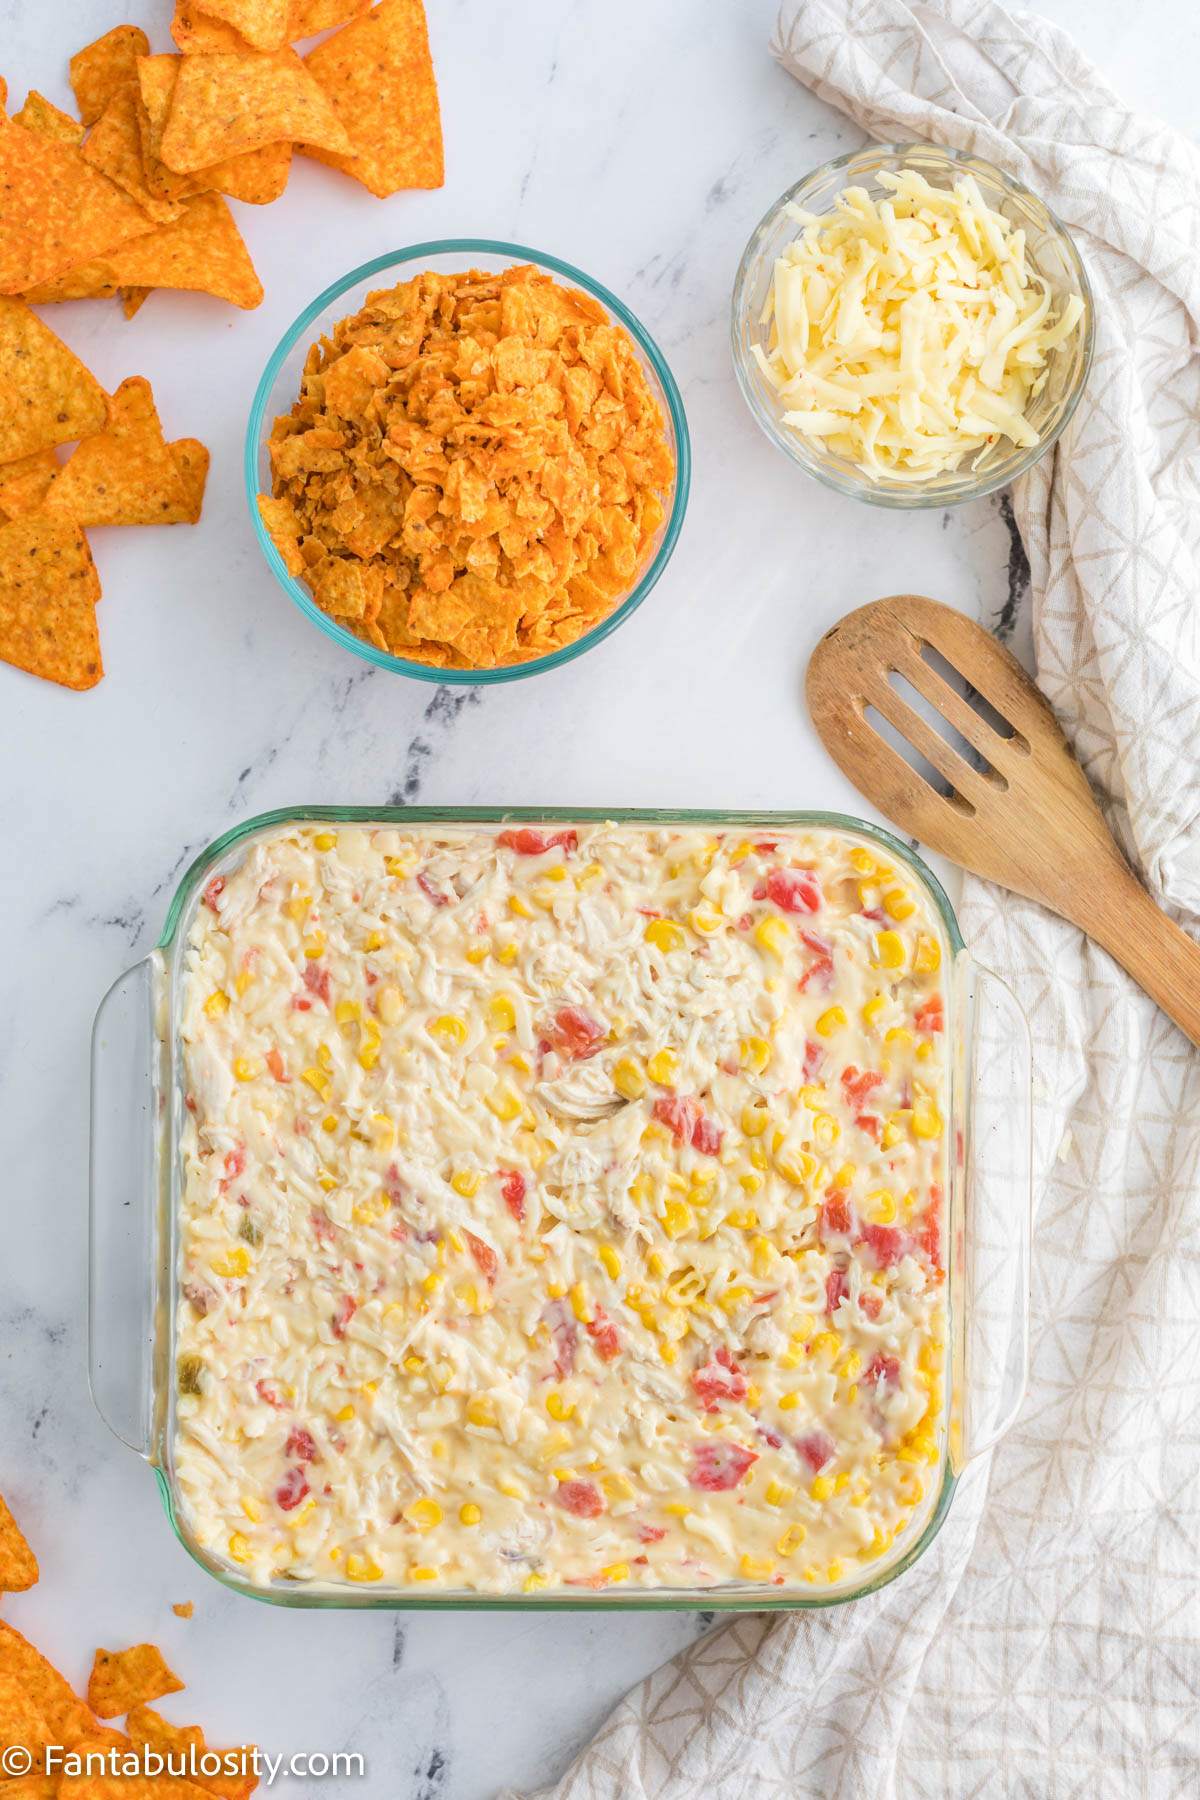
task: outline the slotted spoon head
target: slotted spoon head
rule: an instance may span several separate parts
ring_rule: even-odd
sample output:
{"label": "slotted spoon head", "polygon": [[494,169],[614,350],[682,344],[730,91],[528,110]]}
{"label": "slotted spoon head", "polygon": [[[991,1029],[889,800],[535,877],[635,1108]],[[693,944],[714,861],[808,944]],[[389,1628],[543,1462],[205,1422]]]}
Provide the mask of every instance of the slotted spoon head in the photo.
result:
{"label": "slotted spoon head", "polygon": [[[847,615],[821,639],[808,665],[807,700],[817,733],[838,766],[866,798],[906,833],[960,866],[1050,906],[1088,928],[1078,903],[1080,884],[1095,880],[1099,864],[1128,872],[1049,704],[1014,656],[982,627],[948,606],[917,595],[897,595],[868,604]],[[976,754],[970,761],[893,684],[892,676],[903,678]],[[881,735],[870,715],[873,710],[942,778],[936,787]],[[982,711],[942,676],[929,651],[963,679],[986,706]]]}

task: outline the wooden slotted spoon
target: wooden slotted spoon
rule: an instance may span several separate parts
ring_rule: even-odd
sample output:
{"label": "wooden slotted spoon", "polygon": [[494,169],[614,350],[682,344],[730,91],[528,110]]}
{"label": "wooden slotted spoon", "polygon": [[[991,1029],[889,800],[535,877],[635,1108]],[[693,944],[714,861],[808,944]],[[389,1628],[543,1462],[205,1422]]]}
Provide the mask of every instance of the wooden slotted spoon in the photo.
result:
{"label": "wooden slotted spoon", "polygon": [[[1115,843],[1050,705],[1011,653],[979,625],[947,606],[917,595],[897,595],[868,604],[845,616],[818,644],[807,670],[807,701],[817,733],[844,775],[900,829],[960,866],[1047,906],[1100,943],[1196,1045],[1200,1045],[1200,948],[1149,898]],[[902,676],[979,755],[983,768],[968,762],[890,683],[892,673]],[[864,716],[870,706],[941,775],[952,792],[941,793],[905,761]],[[922,652],[935,651],[1012,730],[1005,736],[949,685]]]}

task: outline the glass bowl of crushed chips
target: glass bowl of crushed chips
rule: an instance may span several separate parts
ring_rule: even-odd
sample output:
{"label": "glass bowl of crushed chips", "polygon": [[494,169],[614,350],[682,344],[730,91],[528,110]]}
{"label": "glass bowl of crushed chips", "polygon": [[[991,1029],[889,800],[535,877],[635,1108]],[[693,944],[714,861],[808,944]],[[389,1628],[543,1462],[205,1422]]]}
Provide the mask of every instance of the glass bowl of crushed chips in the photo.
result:
{"label": "glass bowl of crushed chips", "polygon": [[689,488],[690,450],[682,399],[664,357],[642,325],[613,294],[562,260],[500,241],[461,239],[423,243],[365,263],[318,295],[287,331],[267,365],[250,410],[244,472],[255,528],[272,572],[303,612],[331,638],[377,666],[424,680],[475,685],[515,679],[559,666],[604,639],[642,603],[664,570],[681,530]]}
{"label": "glass bowl of crushed chips", "polygon": [[751,235],[736,277],[732,310],[732,358],[743,395],[759,427],[777,448],[829,488],[871,503],[901,509],[940,506],[980,497],[1007,485],[1048,451],[1068,425],[1085,387],[1093,351],[1093,304],[1086,269],[1066,228],[1034,193],[982,158],[925,144],[871,146],[817,168],[779,198]]}

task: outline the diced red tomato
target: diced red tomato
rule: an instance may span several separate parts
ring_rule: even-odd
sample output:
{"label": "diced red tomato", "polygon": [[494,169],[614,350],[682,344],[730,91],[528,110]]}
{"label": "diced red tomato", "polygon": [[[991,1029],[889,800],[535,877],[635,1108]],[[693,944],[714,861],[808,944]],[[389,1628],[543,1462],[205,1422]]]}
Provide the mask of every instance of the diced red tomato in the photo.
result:
{"label": "diced red tomato", "polygon": [[882,1127],[882,1120],[878,1115],[862,1113],[855,1116],[855,1123],[865,1134],[869,1136],[877,1143],[881,1141]]}
{"label": "diced red tomato", "polygon": [[556,1375],[560,1380],[570,1375],[574,1371],[578,1345],[578,1328],[572,1312],[560,1299],[549,1304],[542,1315],[549,1325],[553,1349]]}
{"label": "diced red tomato", "polygon": [[842,1235],[848,1234],[852,1228],[848,1198],[844,1190],[831,1189],[827,1191],[821,1207],[821,1235],[837,1234]]}
{"label": "diced red tomato", "polygon": [[341,1340],[345,1338],[347,1328],[357,1308],[357,1302],[351,1295],[343,1293],[339,1297],[331,1325],[335,1337]]}
{"label": "diced red tomato", "polygon": [[848,1065],[843,1071],[840,1078],[848,1104],[857,1109],[862,1109],[875,1088],[882,1084],[883,1078],[879,1073],[867,1071],[859,1071],[855,1065]]}
{"label": "diced red tomato", "polygon": [[657,1098],[653,1107],[653,1117],[670,1130],[677,1146],[690,1141],[700,1113],[699,1104],[692,1096],[667,1095]]}
{"label": "diced red tomato", "polygon": [[416,878],[418,887],[435,906],[440,908],[449,904],[449,896],[436,887],[423,870],[418,873]]}
{"label": "diced red tomato", "polygon": [[716,1156],[720,1151],[724,1133],[709,1116],[702,1114],[693,1128],[691,1140],[692,1146],[703,1155]]}
{"label": "diced red tomato", "polygon": [[525,1176],[519,1171],[502,1172],[502,1194],[506,1205],[513,1218],[519,1223],[525,1219],[525,1200],[527,1185]]}
{"label": "diced red tomato", "polygon": [[332,1244],[336,1238],[336,1227],[333,1222],[321,1208],[314,1207],[310,1213],[310,1224],[314,1234],[319,1243]]}
{"label": "diced red tomato", "polygon": [[620,1353],[620,1339],[616,1325],[604,1312],[602,1308],[596,1307],[594,1318],[587,1323],[587,1330],[601,1359],[606,1363],[614,1361]]}
{"label": "diced red tomato", "polygon": [[600,1489],[595,1483],[585,1479],[572,1479],[559,1484],[555,1497],[558,1503],[573,1516],[584,1518],[596,1518],[605,1511],[604,1499]]}
{"label": "diced red tomato", "polygon": [[798,988],[802,993],[812,983],[827,990],[831,984],[833,973],[832,946],[814,933],[801,930],[800,935],[803,944],[813,953],[815,960],[799,979]]}
{"label": "diced red tomato", "polygon": [[694,1464],[689,1480],[693,1487],[713,1492],[726,1491],[736,1487],[748,1470],[758,1459],[757,1454],[733,1443],[709,1440],[692,1444]]}
{"label": "diced red tomato", "polygon": [[560,1054],[573,1061],[589,1058],[596,1053],[604,1041],[605,1031],[601,1025],[578,1007],[567,1005],[559,1008],[551,1023],[542,1027],[546,1039]]}
{"label": "diced red tomato", "polygon": [[862,1241],[866,1243],[872,1252],[878,1265],[882,1268],[892,1267],[909,1251],[912,1241],[908,1233],[898,1227],[868,1223],[862,1227]]}
{"label": "diced red tomato", "polygon": [[802,1070],[803,1080],[810,1083],[824,1059],[825,1050],[823,1045],[815,1040],[807,1039],[805,1045],[805,1054]]}
{"label": "diced red tomato", "polygon": [[285,1404],[274,1384],[264,1379],[260,1379],[256,1384],[256,1391],[262,1401],[278,1411]]}
{"label": "diced red tomato", "polygon": [[307,961],[303,974],[304,987],[328,1006],[331,996],[331,978],[329,970],[316,962]]}
{"label": "diced red tomato", "polygon": [[898,1358],[879,1352],[872,1359],[865,1369],[861,1378],[863,1382],[873,1385],[881,1382],[894,1387],[899,1381],[900,1366]]}
{"label": "diced red tomato", "polygon": [[577,846],[577,833],[573,830],[565,830],[548,835],[529,827],[507,828],[498,835],[498,843],[513,850],[520,855],[541,855],[551,848],[560,847],[569,855]]}
{"label": "diced red tomato", "polygon": [[281,1510],[292,1511],[307,1497],[310,1491],[308,1480],[302,1467],[297,1466],[290,1469],[275,1492],[275,1500]]}
{"label": "diced red tomato", "polygon": [[941,1236],[940,1219],[937,1212],[931,1208],[923,1220],[918,1235],[918,1242],[932,1268],[940,1274],[944,1271],[941,1259]]}
{"label": "diced red tomato", "polygon": [[271,1048],[265,1054],[265,1060],[270,1071],[275,1080],[281,1083],[286,1083],[290,1082],[282,1054],[277,1048]]}
{"label": "diced red tomato", "polygon": [[234,1181],[244,1172],[246,1165],[246,1149],[244,1144],[240,1143],[226,1155],[224,1161],[224,1176],[219,1184],[219,1191],[222,1195],[226,1194]]}
{"label": "diced red tomato", "polygon": [[832,1437],[824,1431],[817,1430],[795,1440],[795,1447],[799,1455],[807,1462],[815,1474],[819,1474],[834,1456],[836,1452],[836,1445]]}
{"label": "diced red tomato", "polygon": [[934,1033],[944,1030],[944,1006],[942,994],[938,993],[926,1000],[914,1015],[914,1024],[919,1031]]}
{"label": "diced red tomato", "polygon": [[862,1291],[859,1296],[859,1304],[862,1311],[867,1318],[873,1321],[878,1321],[882,1308],[882,1299],[880,1295]]}
{"label": "diced red tomato", "polygon": [[226,886],[226,879],[222,876],[216,876],[206,886],[203,892],[203,903],[215,912],[217,908],[216,903]]}
{"label": "diced red tomato", "polygon": [[708,1362],[693,1372],[692,1384],[705,1412],[717,1411],[722,1400],[738,1401],[745,1398],[748,1386],[746,1377],[731,1352],[724,1346],[720,1346]]}
{"label": "diced red tomato", "polygon": [[815,871],[795,868],[771,870],[766,879],[766,894],[773,904],[790,913],[815,913],[821,908],[822,896],[819,881]]}
{"label": "diced red tomato", "polygon": [[285,1454],[304,1464],[312,1463],[316,1457],[316,1446],[311,1434],[302,1426],[297,1425],[292,1427],[285,1444]]}
{"label": "diced red tomato", "polygon": [[647,1544],[662,1541],[666,1536],[665,1528],[648,1524],[642,1524],[638,1530],[639,1541]]}
{"label": "diced red tomato", "polygon": [[494,1279],[498,1265],[497,1253],[486,1243],[470,1231],[464,1231],[464,1236],[473,1259],[481,1271],[491,1283]]}
{"label": "diced red tomato", "polygon": [[831,1316],[835,1314],[843,1298],[849,1290],[846,1274],[842,1269],[834,1269],[826,1279],[826,1308]]}

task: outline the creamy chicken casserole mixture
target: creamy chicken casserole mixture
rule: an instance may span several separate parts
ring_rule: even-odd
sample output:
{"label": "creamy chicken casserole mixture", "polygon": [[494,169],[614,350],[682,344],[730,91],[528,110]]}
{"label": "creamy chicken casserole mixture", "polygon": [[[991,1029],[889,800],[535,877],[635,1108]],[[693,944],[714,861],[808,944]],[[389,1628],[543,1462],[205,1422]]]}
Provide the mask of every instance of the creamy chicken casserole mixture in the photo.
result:
{"label": "creamy chicken casserole mixture", "polygon": [[942,1245],[946,1094],[942,935],[920,892],[874,848],[829,830],[752,833],[610,825],[503,829],[293,828],[257,841],[236,871],[210,881],[189,938],[183,1023],[186,1082],[175,1455],[188,1524],[201,1544],[254,1577],[488,1591],[834,1583],[889,1552],[939,1477],[945,1311]]}

